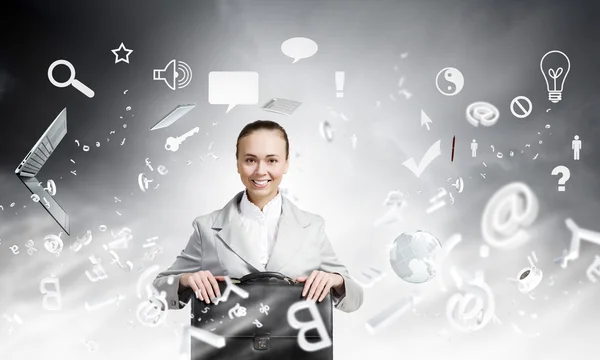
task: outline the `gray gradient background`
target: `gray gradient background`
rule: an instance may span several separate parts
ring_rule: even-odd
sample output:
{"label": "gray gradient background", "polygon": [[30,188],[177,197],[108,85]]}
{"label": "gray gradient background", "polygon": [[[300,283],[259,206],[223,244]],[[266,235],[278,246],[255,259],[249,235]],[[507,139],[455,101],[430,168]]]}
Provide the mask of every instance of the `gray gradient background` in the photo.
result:
{"label": "gray gradient background", "polygon": [[[220,1],[27,2],[5,5],[0,20],[0,111],[3,129],[0,135],[0,265],[0,313],[18,314],[25,322],[8,335],[9,323],[0,318],[0,358],[105,359],[172,359],[179,355],[181,324],[188,322],[189,308],[170,312],[165,327],[147,328],[137,324],[135,288],[140,269],[156,264],[166,269],[188,241],[192,218],[223,206],[242,186],[235,169],[234,148],[237,135],[245,124],[259,118],[277,120],[288,130],[291,143],[291,169],[282,185],[297,197],[300,208],[323,215],[333,247],[353,275],[372,264],[387,273],[384,280],[365,290],[364,306],[354,314],[335,312],[334,354],[337,359],[379,358],[462,359],[597,359],[600,285],[589,282],[584,272],[600,248],[583,242],[581,257],[563,270],[552,262],[571,239],[563,218],[572,217],[581,227],[599,231],[598,152],[598,46],[600,27],[592,1],[270,1]],[[444,241],[457,232],[464,240],[452,252],[448,261],[468,271],[483,270],[496,298],[498,319],[502,320],[470,335],[454,331],[445,317],[445,301],[457,291],[448,275],[448,263],[441,271],[449,290],[441,293],[437,282],[414,286],[395,277],[389,264],[387,248],[399,232],[425,228]],[[71,215],[72,237],[63,236],[65,248],[58,258],[43,249],[43,236],[61,231],[40,205],[34,204],[13,170],[63,107],[68,107],[68,133],[40,174],[39,180],[55,179],[58,189],[56,199]],[[481,215],[488,199],[501,187],[517,180],[528,184],[540,200],[540,214],[529,230],[533,240],[513,252],[492,249],[489,259],[479,257]],[[215,70],[243,70],[260,72],[260,105],[273,97],[291,98],[304,103],[291,118],[263,111],[257,106],[238,106],[225,115],[226,105],[208,105],[207,72]],[[553,48],[568,53],[572,64],[561,103],[549,103],[539,65],[540,57]],[[419,292],[425,301],[373,336],[365,329],[365,322],[401,297]],[[73,62],[79,79],[97,93],[92,100],[72,88],[57,89],[47,81],[46,68],[57,58]],[[97,231],[102,223],[117,233],[124,225],[134,230],[129,249],[116,251],[136,266],[130,274],[113,265],[101,245],[111,240],[110,233]],[[528,264],[526,256],[535,249],[545,276],[532,301],[507,280]],[[152,79],[152,69],[161,68],[173,58],[187,62],[194,71],[190,86],[176,91]],[[500,108],[500,120],[494,127],[472,127],[464,117],[465,106],[475,101],[488,101]],[[401,222],[374,229],[373,222],[387,210],[382,204],[390,189],[409,194]],[[279,50],[283,41],[296,35],[314,39],[319,45],[318,54],[295,64]],[[446,98],[435,89],[435,74],[447,65],[459,68],[467,80],[459,95]],[[53,272],[60,277],[63,311],[44,311],[38,283]],[[400,163],[413,156],[417,161],[437,139],[441,139],[442,153],[418,179]],[[192,102],[198,106],[169,128],[151,132],[149,128],[176,105]],[[535,111],[525,120],[511,116],[508,103],[518,94],[530,97]],[[424,212],[439,186],[451,190],[457,201],[429,215]],[[110,278],[92,284],[85,275],[91,254],[101,257]],[[165,137],[181,135],[197,125],[201,132],[187,139],[176,154],[164,150]],[[143,240],[157,235],[164,250],[152,262],[144,261]],[[555,165],[567,165],[572,173],[565,192],[556,192],[557,177],[550,174]],[[87,313],[83,302],[96,303],[120,294],[128,297],[118,305]],[[139,172],[146,172],[161,186],[143,194],[136,183]],[[111,51],[122,42],[131,49],[130,64],[115,63]],[[345,99],[335,99],[335,70],[346,71]],[[337,131],[331,144],[319,137],[319,122],[329,120]],[[67,247],[91,229],[93,242],[76,254]],[[578,133],[583,141],[581,161],[572,161],[571,140]],[[150,173],[144,164],[145,157],[170,169],[167,176]],[[463,176],[465,191],[458,195],[445,179]],[[405,76],[404,87],[414,94],[409,101],[397,95],[399,77]],[[419,125],[421,108],[434,120],[430,132]],[[480,144],[479,156],[472,160],[468,144],[474,137]],[[528,338],[513,331],[512,322],[528,333],[540,332],[540,337]],[[39,250],[30,257],[23,248],[29,238]],[[457,136],[455,162],[450,162],[451,136]],[[490,144],[506,155],[501,161],[492,154]],[[90,352],[85,343],[95,340],[99,349]],[[89,153],[76,146],[74,139],[90,146]],[[358,148],[352,149],[351,134],[358,135]],[[14,256],[9,247],[18,244],[21,253]],[[206,155],[212,151],[220,158],[216,161]]]}

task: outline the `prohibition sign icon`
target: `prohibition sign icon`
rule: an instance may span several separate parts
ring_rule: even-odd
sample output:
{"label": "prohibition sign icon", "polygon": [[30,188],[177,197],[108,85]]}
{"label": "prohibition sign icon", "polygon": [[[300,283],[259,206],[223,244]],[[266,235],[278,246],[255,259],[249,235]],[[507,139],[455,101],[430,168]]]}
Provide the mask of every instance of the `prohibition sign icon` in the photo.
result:
{"label": "prohibition sign icon", "polygon": [[[531,100],[524,96],[517,96],[512,100],[510,105],[511,111],[514,116],[518,118],[525,118],[531,114],[533,106]],[[524,106],[525,104],[526,102],[526,106]]]}

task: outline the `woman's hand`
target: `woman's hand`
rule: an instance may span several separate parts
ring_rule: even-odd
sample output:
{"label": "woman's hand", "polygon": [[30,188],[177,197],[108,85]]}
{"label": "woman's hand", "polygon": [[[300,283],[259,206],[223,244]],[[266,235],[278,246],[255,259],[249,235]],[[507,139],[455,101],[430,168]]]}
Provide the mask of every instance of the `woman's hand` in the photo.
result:
{"label": "woman's hand", "polygon": [[200,271],[193,273],[185,273],[180,278],[180,284],[186,287],[192,288],[197,298],[209,304],[211,300],[221,295],[217,281],[225,281],[225,276],[213,276],[210,271],[206,270],[207,271]]}
{"label": "woman's hand", "polygon": [[305,283],[302,294],[308,300],[317,299],[320,303],[329,293],[331,288],[340,290],[344,284],[344,280],[342,276],[338,274],[314,270],[309,277],[297,277],[296,281]]}

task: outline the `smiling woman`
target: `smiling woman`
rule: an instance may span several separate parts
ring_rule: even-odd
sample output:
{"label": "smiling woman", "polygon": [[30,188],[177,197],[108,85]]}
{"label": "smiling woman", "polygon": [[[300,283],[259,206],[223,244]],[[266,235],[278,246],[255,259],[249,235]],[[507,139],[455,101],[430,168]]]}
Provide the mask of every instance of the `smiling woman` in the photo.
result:
{"label": "smiling woman", "polygon": [[259,120],[244,126],[238,137],[236,147],[237,170],[246,189],[240,192],[221,209],[199,217],[193,221],[194,232],[185,248],[169,269],[160,273],[153,282],[157,290],[166,292],[169,309],[182,309],[193,294],[207,304],[220,295],[217,281],[224,281],[226,276],[240,278],[250,273],[265,271],[279,272],[304,284],[302,296],[320,302],[331,292],[335,308],[347,312],[357,311],[363,301],[363,290],[350,276],[345,266],[340,263],[324,231],[324,221],[321,216],[301,210],[281,193],[279,186],[289,167],[289,141],[286,131],[275,121]]}
{"label": "smiling woman", "polygon": [[277,196],[280,183],[289,166],[289,142],[286,131],[277,123],[270,121],[263,121],[259,120],[246,126],[241,132],[237,139],[236,150],[237,167],[242,182],[246,188],[248,199],[262,211],[265,205]]}

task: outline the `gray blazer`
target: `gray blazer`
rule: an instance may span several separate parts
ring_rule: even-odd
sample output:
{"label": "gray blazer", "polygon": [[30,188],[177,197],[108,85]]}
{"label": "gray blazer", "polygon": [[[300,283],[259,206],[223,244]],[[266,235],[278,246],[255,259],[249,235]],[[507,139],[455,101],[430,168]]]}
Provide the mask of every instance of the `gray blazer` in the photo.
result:
{"label": "gray blazer", "polygon": [[[176,259],[172,266],[157,275],[152,285],[160,292],[165,290],[168,309],[181,309],[188,303],[193,293],[191,288],[180,287],[179,281],[182,274],[208,270],[214,275],[222,275],[238,278],[250,273],[259,272],[262,267],[252,248],[256,246],[246,233],[239,214],[239,203],[245,191],[241,191],[221,209],[194,219],[192,224],[194,231],[186,247]],[[324,231],[324,221],[321,216],[301,210],[282,194],[282,210],[277,237],[273,250],[266,266],[266,271],[279,272],[294,279],[299,276],[309,276],[314,269],[341,275],[344,279],[345,293],[333,296],[335,308],[347,312],[353,312],[361,307],[363,300],[363,291],[361,286],[351,278],[345,266],[340,263]]]}

